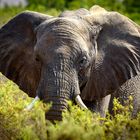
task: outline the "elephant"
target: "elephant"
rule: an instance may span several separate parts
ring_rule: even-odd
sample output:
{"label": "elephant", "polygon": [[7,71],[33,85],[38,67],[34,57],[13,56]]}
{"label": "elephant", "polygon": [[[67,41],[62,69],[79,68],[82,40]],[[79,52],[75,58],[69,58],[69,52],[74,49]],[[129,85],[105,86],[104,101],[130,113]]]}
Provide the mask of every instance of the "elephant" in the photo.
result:
{"label": "elephant", "polygon": [[[99,6],[92,6],[89,10],[83,9],[84,8],[74,11],[65,11],[56,17],[31,11],[25,11],[17,15],[7,23],[0,29],[0,71],[6,76],[17,84],[24,91],[31,97],[36,97],[35,100],[39,98],[46,103],[52,103],[52,105],[46,113],[46,119],[53,121],[56,120],[62,120],[62,112],[68,108],[68,100],[74,101],[83,108],[99,112],[101,116],[105,115],[106,110],[111,108],[112,97],[122,97],[122,101],[127,99],[122,96],[123,95],[127,96],[131,95],[131,91],[134,91],[134,97],[139,97],[140,93],[137,89],[140,84],[138,80],[140,69],[140,27],[130,19],[122,15],[117,12],[107,11],[103,8]],[[134,98],[134,112],[137,113],[140,107],[138,98]],[[128,89],[125,95],[125,87]],[[126,87],[130,84],[130,88]]]}

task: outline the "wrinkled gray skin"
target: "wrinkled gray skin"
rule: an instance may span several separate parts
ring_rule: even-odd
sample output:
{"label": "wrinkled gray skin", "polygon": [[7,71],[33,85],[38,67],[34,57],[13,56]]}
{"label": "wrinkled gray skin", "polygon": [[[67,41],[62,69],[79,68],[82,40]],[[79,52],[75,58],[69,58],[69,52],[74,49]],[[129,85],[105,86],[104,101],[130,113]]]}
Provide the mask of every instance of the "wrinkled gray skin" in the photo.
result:
{"label": "wrinkled gray skin", "polygon": [[[140,55],[140,27],[129,19],[116,12],[107,12],[102,8],[94,5],[90,10],[82,9],[75,11],[67,11],[62,13],[57,17],[53,17],[30,11],[24,12],[16,16],[0,29],[0,71],[20,86],[20,88],[33,97],[37,95],[46,103],[52,102],[52,107],[46,114],[47,119],[52,120],[60,120],[62,119],[61,115],[63,110],[68,108],[67,104],[67,100],[74,100],[77,95],[81,96],[87,106],[93,110],[95,110],[104,116],[110,100],[110,94],[114,98],[114,94],[121,98],[125,91],[125,87],[123,91],[115,91],[122,86],[126,87],[125,82],[131,81],[132,78],[139,74],[140,70],[139,62],[140,60],[139,53]],[[137,82],[137,78],[134,79],[136,86],[132,86],[135,96],[139,96],[140,92],[136,90],[140,82]],[[134,100],[134,110],[138,111],[140,99]],[[131,83],[126,95],[127,98],[130,93]],[[112,97],[111,99],[110,105],[111,107]]]}

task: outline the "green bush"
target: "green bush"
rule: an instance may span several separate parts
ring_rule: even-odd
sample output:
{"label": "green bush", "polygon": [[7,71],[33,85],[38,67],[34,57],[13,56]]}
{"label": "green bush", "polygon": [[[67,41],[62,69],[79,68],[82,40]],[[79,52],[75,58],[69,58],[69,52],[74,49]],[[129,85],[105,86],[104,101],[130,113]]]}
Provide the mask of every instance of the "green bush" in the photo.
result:
{"label": "green bush", "polygon": [[27,8],[19,7],[11,7],[0,9],[0,27],[10,20],[10,19],[18,14],[23,11],[28,10],[39,12],[50,15],[57,16],[60,12],[60,10],[52,9],[54,8],[48,9],[47,10],[44,6],[40,5],[36,6],[38,7],[34,7],[34,5],[31,5],[31,6]]}
{"label": "green bush", "polygon": [[122,2],[118,0],[106,0],[108,1],[100,0],[67,0],[69,1],[61,0],[38,0],[28,0],[28,6],[24,8],[22,7],[8,7],[1,9],[0,10],[0,26],[1,26],[5,23],[11,18],[22,11],[26,10],[30,10],[39,12],[56,16],[62,11],[68,9],[72,10],[80,8],[85,8],[89,9],[91,7],[96,4],[101,6],[108,10],[111,10],[120,12],[122,14],[126,15],[131,19],[138,23],[140,23],[140,13],[139,15],[140,10],[139,6],[137,6],[139,3],[138,4],[134,2],[133,1],[132,7],[130,2],[126,3],[128,2],[125,0]]}
{"label": "green bush", "polygon": [[97,5],[99,5],[112,10],[117,10],[130,13],[135,12],[137,12],[137,14],[140,10],[140,2],[135,0],[105,0],[107,1],[103,0],[38,0],[40,1],[36,0],[28,0],[29,5],[28,6],[34,5],[36,7],[39,5],[41,5],[47,8],[55,8],[61,10],[66,9],[64,8],[75,9],[83,7],[88,8],[96,4]]}
{"label": "green bush", "polygon": [[4,139],[2,140],[9,139],[19,139],[30,140],[35,138],[36,139],[45,139],[46,137],[46,128],[45,113],[45,109],[42,103],[39,102],[32,111],[27,111],[25,110],[26,106],[30,103],[32,99],[28,97],[25,93],[20,90],[19,89],[17,85],[10,81],[0,74],[0,138]]}
{"label": "green bush", "polygon": [[131,113],[132,107],[131,105],[132,99],[128,100],[128,106],[124,107],[125,106],[120,105],[117,99],[114,100],[114,105],[115,105],[114,109],[115,115],[114,117],[108,114],[106,118],[101,118],[98,114],[92,113],[87,110],[81,110],[78,106],[72,105],[71,101],[68,106],[70,107],[69,111],[65,111],[63,114],[63,121],[53,124],[50,122],[45,120],[45,113],[48,107],[41,102],[36,103],[34,108],[30,111],[25,111],[25,107],[31,102],[32,98],[30,98],[23,92],[12,82],[7,79],[4,76],[0,75],[0,138],[4,140],[11,140],[9,139],[16,140],[44,140],[48,139],[49,140],[140,140],[140,114],[135,118],[131,119]]}

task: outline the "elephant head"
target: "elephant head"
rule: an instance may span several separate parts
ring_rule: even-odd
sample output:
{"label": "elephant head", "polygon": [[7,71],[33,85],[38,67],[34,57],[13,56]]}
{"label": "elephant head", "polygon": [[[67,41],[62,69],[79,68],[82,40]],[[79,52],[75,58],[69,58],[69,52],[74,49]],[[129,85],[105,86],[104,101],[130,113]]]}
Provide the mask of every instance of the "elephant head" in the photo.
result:
{"label": "elephant head", "polygon": [[[93,7],[89,11],[82,9],[79,11],[75,11],[63,13],[58,17],[53,17],[34,12],[24,12],[18,15],[0,29],[0,55],[2,56],[0,59],[0,71],[19,85],[21,89],[22,89],[31,96],[35,97],[36,95],[42,100],[47,103],[52,102],[52,106],[46,114],[47,119],[52,120],[62,120],[62,111],[68,108],[67,104],[67,100],[78,100],[80,96],[87,101],[92,101],[100,99],[113,92],[128,79],[136,75],[139,71],[139,51],[140,41],[139,26],[120,14],[113,12],[108,12],[101,8]],[[80,104],[86,108],[82,101]]]}
{"label": "elephant head", "polygon": [[[36,95],[42,100],[47,103],[52,103],[52,107],[46,114],[47,119],[52,120],[61,120],[62,111],[67,108],[67,100],[76,100],[82,107],[86,108],[82,101],[80,97],[80,88],[86,84],[88,78],[92,60],[92,56],[94,56],[96,44],[95,41],[97,32],[101,29],[99,28],[94,32],[92,38],[90,36],[90,32],[91,28],[88,28],[80,18],[76,19],[77,15],[70,17],[72,18],[62,16],[57,18],[45,15],[39,13],[26,11],[16,16],[0,29],[0,55],[2,56],[0,59],[0,71],[10,79],[17,83],[22,90],[29,94],[29,96],[35,97]],[[79,23],[82,21],[83,23]]]}

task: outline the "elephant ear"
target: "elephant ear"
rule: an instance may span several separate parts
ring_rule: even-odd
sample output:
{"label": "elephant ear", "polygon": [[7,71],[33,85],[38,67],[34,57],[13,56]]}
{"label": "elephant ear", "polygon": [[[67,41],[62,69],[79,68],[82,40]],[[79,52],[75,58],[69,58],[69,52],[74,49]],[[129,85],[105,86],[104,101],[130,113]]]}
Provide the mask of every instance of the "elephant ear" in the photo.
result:
{"label": "elephant ear", "polygon": [[44,21],[52,17],[46,15],[35,12],[26,11],[21,13],[12,19],[0,29],[0,71],[7,77],[19,85],[20,88],[31,96],[35,96],[35,92],[40,78],[40,74],[41,64],[37,63],[35,59],[34,50],[34,46],[36,42],[36,34],[35,30],[37,26],[38,26]]}
{"label": "elephant ear", "polygon": [[96,55],[93,60],[92,66],[91,68],[90,77],[86,85],[81,94],[81,97],[85,100],[93,101],[95,99],[100,99],[105,96],[112,93],[127,80],[133,77],[139,73],[140,71],[140,27],[135,23],[126,17],[116,12],[108,12],[102,8],[95,6],[95,10],[92,6],[90,13],[91,11],[91,15],[87,16],[85,19],[88,23],[90,27],[102,26],[102,29],[99,34],[97,40],[97,51]]}

